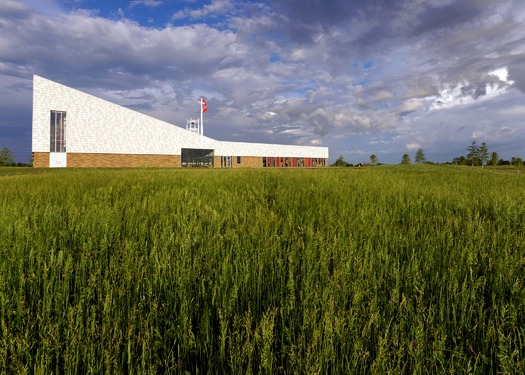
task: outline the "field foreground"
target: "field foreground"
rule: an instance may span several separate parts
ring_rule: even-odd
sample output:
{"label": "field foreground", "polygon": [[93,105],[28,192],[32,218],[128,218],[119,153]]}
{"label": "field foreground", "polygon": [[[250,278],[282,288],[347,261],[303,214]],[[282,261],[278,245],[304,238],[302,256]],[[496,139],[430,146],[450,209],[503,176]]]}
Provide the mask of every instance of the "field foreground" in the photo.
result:
{"label": "field foreground", "polygon": [[283,170],[60,170],[0,169],[0,373],[305,373],[525,373],[525,175],[490,169],[423,166],[387,166],[361,169]]}

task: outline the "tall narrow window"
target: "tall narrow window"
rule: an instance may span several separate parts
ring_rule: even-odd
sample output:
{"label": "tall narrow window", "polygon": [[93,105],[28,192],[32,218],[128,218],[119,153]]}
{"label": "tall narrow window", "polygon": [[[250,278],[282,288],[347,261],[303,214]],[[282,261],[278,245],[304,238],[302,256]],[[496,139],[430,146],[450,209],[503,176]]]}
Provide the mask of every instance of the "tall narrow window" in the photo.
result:
{"label": "tall narrow window", "polygon": [[66,112],[58,111],[51,111],[50,128],[50,152],[66,152]]}
{"label": "tall narrow window", "polygon": [[231,156],[222,156],[221,159],[221,167],[224,168],[230,168],[232,167]]}

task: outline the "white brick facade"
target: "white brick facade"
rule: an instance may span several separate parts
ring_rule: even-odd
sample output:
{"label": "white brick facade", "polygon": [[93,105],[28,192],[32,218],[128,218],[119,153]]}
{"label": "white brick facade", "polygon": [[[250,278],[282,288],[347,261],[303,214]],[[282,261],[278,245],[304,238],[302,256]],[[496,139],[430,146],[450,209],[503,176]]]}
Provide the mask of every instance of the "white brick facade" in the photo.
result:
{"label": "white brick facade", "polygon": [[67,153],[177,155],[181,155],[181,148],[213,149],[215,156],[299,157],[328,159],[328,147],[299,146],[252,143],[228,142],[219,141],[194,133],[182,128],[57,83],[35,75],[33,82],[33,127],[32,146],[33,152],[50,152],[50,110],[66,111],[66,143]]}

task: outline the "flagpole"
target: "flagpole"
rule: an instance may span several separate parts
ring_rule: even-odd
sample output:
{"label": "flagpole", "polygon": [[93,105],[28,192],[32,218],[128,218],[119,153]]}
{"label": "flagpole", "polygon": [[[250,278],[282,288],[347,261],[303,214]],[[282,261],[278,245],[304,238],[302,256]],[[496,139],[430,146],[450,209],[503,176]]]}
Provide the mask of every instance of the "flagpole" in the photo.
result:
{"label": "flagpole", "polygon": [[201,116],[200,123],[200,127],[201,135],[203,135],[203,130],[204,126],[203,121],[203,99],[201,96],[200,106],[201,104],[201,113],[200,111]]}

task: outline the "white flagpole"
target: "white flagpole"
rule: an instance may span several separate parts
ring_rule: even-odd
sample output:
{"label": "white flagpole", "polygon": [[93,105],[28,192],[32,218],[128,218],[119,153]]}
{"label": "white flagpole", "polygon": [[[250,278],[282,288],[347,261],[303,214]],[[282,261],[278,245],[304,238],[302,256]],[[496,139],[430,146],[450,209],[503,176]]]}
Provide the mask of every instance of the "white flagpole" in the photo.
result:
{"label": "white flagpole", "polygon": [[203,130],[204,126],[203,121],[203,98],[201,97],[200,103],[201,107],[201,111],[200,115],[201,113],[200,126],[200,134],[203,135]]}

